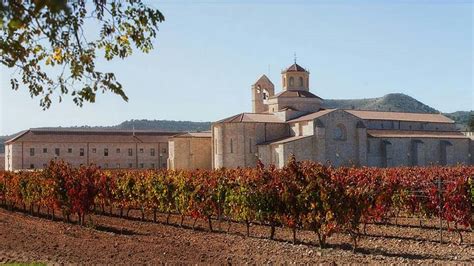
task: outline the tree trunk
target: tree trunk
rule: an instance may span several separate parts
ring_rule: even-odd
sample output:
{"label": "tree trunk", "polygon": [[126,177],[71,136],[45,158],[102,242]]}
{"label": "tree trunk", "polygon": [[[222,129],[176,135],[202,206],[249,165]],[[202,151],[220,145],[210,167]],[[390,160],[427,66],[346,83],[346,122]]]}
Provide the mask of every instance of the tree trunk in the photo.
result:
{"label": "tree trunk", "polygon": [[181,215],[180,227],[183,227],[184,219],[184,215]]}
{"label": "tree trunk", "polygon": [[270,231],[270,235],[269,239],[272,240],[274,239],[275,231],[275,225],[273,221],[272,220],[270,227],[271,225]]}
{"label": "tree trunk", "polygon": [[209,231],[212,232],[213,232],[212,223],[211,216],[208,216],[208,221]]}
{"label": "tree trunk", "polygon": [[228,223],[227,233],[230,233],[230,229],[232,224],[231,220],[229,218]]}
{"label": "tree trunk", "polygon": [[248,238],[250,235],[250,222],[247,220],[245,221],[246,225],[247,234],[246,234]]}
{"label": "tree trunk", "polygon": [[324,249],[326,247],[326,243],[325,240],[326,240],[325,236],[321,234],[320,230],[315,230],[316,235],[317,233],[319,247],[322,249]]}
{"label": "tree trunk", "polygon": [[195,230],[195,226],[197,222],[198,218],[195,218],[193,224],[192,229]]}
{"label": "tree trunk", "polygon": [[459,238],[458,240],[458,244],[462,244],[463,243],[463,239],[461,231],[458,227],[458,225],[459,224],[455,223],[455,229],[458,234]]}
{"label": "tree trunk", "polygon": [[296,227],[295,225],[292,229],[293,237],[293,244],[296,244],[297,243],[296,234]]}
{"label": "tree trunk", "polygon": [[166,218],[166,223],[168,226],[169,222],[169,221],[171,214],[169,211]]}

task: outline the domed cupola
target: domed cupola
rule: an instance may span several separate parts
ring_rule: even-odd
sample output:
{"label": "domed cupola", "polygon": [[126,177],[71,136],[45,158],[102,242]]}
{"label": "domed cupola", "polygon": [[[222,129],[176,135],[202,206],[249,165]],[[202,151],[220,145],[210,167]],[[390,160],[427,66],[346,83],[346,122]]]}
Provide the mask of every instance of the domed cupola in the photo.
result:
{"label": "domed cupola", "polygon": [[282,84],[283,90],[292,90],[309,91],[309,71],[308,71],[299,65],[296,62],[290,66],[282,71]]}

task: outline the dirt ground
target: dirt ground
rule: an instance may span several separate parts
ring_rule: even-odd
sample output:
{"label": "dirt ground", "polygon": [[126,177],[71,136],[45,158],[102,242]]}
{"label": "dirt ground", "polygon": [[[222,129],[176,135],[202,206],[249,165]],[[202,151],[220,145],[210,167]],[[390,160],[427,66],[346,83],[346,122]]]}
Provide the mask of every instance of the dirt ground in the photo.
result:
{"label": "dirt ground", "polygon": [[[276,240],[267,240],[269,229],[263,226],[251,226],[251,237],[244,236],[245,226],[235,223],[231,225],[230,233],[226,233],[228,223],[222,223],[220,232],[208,233],[206,223],[199,221],[197,230],[190,229],[193,222],[190,218],[185,220],[185,228],[178,227],[180,217],[172,217],[171,221],[174,225],[164,225],[165,216],[160,216],[158,223],[98,215],[93,215],[94,227],[81,227],[77,225],[30,216],[20,212],[11,212],[0,208],[0,263],[13,262],[73,263],[96,264],[130,264],[135,263],[158,264],[265,264],[302,263],[306,264],[321,263],[333,264],[360,263],[416,263],[429,264],[436,263],[469,264],[474,262],[474,233],[467,230],[463,232],[464,244],[457,244],[457,235],[452,232],[444,232],[443,243],[439,243],[439,232],[434,226],[436,221],[423,221],[425,228],[418,228],[418,219],[399,219],[399,225],[367,225],[367,233],[360,241],[358,249],[354,254],[351,249],[349,236],[342,234],[333,235],[329,240],[330,248],[322,249],[317,247],[315,234],[311,232],[298,232],[299,244],[294,245],[290,243],[292,234],[289,229],[276,228]],[[218,221],[214,221],[214,228],[219,229]]]}

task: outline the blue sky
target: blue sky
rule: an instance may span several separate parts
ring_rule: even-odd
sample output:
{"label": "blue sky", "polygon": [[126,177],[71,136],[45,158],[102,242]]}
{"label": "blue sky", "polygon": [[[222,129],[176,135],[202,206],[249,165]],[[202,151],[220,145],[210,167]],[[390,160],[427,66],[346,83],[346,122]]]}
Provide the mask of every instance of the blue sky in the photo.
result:
{"label": "blue sky", "polygon": [[32,127],[86,125],[114,125],[128,119],[158,119],[204,121],[214,121],[240,112],[251,111],[250,85],[262,74],[267,74],[276,86],[276,90],[280,91],[280,71],[292,63],[295,52],[299,64],[310,70],[311,91],[322,98],[338,99],[379,97],[392,92],[405,93],[443,112],[474,109],[473,84],[473,3],[469,1],[236,1],[148,1],[165,14],[166,21],[161,25],[154,51],[148,54],[136,53],[126,60],[99,61],[100,70],[116,72],[130,99],[128,103],[111,94],[99,94],[95,104],[87,104],[80,109],[67,99],[59,104],[55,102],[50,110],[44,111],[39,107],[39,99],[31,99],[25,88],[15,92],[10,89],[9,80],[13,72],[2,66],[0,96],[0,135],[9,134]]}

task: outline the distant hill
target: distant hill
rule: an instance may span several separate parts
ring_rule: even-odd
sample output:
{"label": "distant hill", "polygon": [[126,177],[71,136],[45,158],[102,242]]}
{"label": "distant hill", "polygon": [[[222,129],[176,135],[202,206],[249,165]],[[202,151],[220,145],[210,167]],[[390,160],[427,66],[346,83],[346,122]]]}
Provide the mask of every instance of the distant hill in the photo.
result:
{"label": "distant hill", "polygon": [[355,99],[324,99],[323,107],[328,108],[354,109],[361,110],[386,111],[403,112],[426,113],[439,113],[439,111],[429,106],[424,104],[413,98],[407,95],[399,93],[393,93],[377,98]]}
{"label": "distant hill", "polygon": [[162,120],[148,120],[142,119],[144,120],[129,120],[125,121],[118,125],[110,127],[116,129],[131,129],[135,128],[137,130],[149,130],[172,131],[201,131],[210,130],[211,122],[200,122],[184,121]]}
{"label": "distant hill", "polygon": [[[355,99],[324,99],[323,108],[332,108],[351,109],[364,110],[387,111],[404,112],[427,113],[439,113],[439,111],[407,95],[399,93],[393,93],[377,98]],[[171,131],[181,132],[182,131],[203,131],[210,130],[211,122],[174,121],[172,120],[143,120],[128,120],[114,126],[90,127],[91,126],[71,127],[60,127],[64,129],[71,128],[80,129],[78,128],[97,129],[125,129],[148,130]],[[459,111],[451,113],[444,114],[455,121],[460,129],[466,130],[469,122],[470,116],[474,116],[474,111]],[[0,136],[0,153],[4,153],[4,141],[12,137],[13,136]]]}

